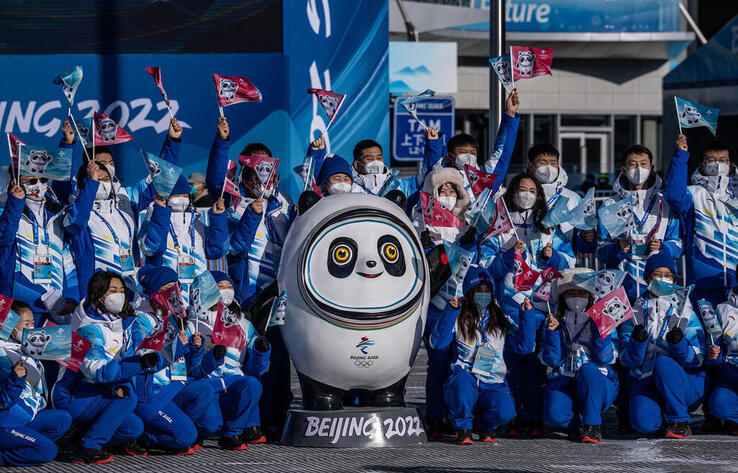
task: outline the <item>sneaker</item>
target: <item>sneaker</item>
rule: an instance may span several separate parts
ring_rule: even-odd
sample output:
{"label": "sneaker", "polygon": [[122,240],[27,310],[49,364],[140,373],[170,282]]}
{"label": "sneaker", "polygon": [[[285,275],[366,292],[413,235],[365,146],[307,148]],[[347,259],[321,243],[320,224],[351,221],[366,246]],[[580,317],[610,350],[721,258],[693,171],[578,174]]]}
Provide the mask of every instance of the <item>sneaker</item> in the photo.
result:
{"label": "sneaker", "polygon": [[239,435],[235,435],[230,437],[222,437],[219,441],[219,445],[221,449],[228,450],[244,450],[248,449],[247,444],[241,439]]}
{"label": "sneaker", "polygon": [[428,421],[428,438],[431,440],[439,440],[443,438],[444,434],[444,427],[442,419],[432,419]]}
{"label": "sneaker", "polygon": [[251,444],[258,444],[265,443],[267,440],[266,436],[263,434],[259,426],[253,426],[245,429],[243,435],[243,439],[246,443]]}
{"label": "sneaker", "polygon": [[140,444],[136,440],[132,440],[119,445],[114,446],[105,448],[107,451],[115,454],[135,456],[148,456],[147,450]]}
{"label": "sneaker", "polygon": [[545,428],[542,420],[536,420],[538,421],[533,421],[528,429],[527,434],[529,438],[543,438],[545,433]]}
{"label": "sneaker", "polygon": [[692,432],[690,427],[689,422],[676,422],[669,425],[666,430],[665,437],[675,439],[681,439],[688,438],[692,436]]}
{"label": "sneaker", "polygon": [[170,453],[176,456],[184,456],[191,455],[195,454],[195,450],[194,447],[185,447],[187,448],[176,449],[172,449],[171,448]]}
{"label": "sneaker", "polygon": [[600,443],[602,439],[601,431],[599,425],[584,425],[583,427],[581,439],[581,443]]}
{"label": "sneaker", "polygon": [[481,442],[490,443],[495,442],[496,440],[494,432],[490,431],[484,431],[480,433],[479,437]]}
{"label": "sneaker", "polygon": [[460,429],[456,438],[456,445],[473,445],[473,441],[471,437],[471,432],[467,429]]}
{"label": "sneaker", "polygon": [[204,440],[202,437],[198,436],[198,437],[193,445],[193,448],[196,450],[202,450],[204,449],[204,445],[203,444]]}
{"label": "sneaker", "polygon": [[512,422],[508,424],[505,434],[506,438],[518,438],[522,436],[521,430],[517,422],[516,421],[512,421]]}
{"label": "sneaker", "polygon": [[92,449],[84,447],[80,447],[73,453],[73,463],[78,464],[101,464],[108,463],[113,461],[113,456],[99,449]]}

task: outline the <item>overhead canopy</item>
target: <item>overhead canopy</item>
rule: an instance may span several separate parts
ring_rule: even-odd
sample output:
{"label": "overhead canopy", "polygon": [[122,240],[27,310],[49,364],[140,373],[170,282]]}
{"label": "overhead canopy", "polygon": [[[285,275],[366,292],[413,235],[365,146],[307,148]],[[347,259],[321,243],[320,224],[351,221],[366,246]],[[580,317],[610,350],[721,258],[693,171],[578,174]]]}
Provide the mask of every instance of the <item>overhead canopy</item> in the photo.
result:
{"label": "overhead canopy", "polygon": [[663,90],[665,96],[675,95],[696,102],[719,108],[721,115],[729,114],[733,115],[738,114],[738,15],[727,24],[704,45],[663,78]]}

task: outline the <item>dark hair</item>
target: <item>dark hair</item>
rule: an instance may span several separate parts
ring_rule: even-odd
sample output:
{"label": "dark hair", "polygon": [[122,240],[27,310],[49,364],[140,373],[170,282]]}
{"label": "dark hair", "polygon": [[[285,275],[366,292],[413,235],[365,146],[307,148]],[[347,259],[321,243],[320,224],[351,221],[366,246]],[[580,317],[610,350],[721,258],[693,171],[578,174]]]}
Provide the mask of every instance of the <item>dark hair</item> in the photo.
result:
{"label": "dark hair", "polygon": [[[565,317],[564,317],[567,306],[565,300],[565,295],[568,290],[560,294],[558,298],[558,307],[556,316],[559,322],[563,322]],[[588,292],[589,296],[588,304],[588,308],[592,306],[595,302],[595,298],[592,293]]]}
{"label": "dark hair", "polygon": [[265,154],[270,157],[272,157],[272,152],[265,144],[256,142],[258,143],[251,143],[247,144],[240,154],[244,156],[252,156],[256,153]]}
{"label": "dark hair", "polygon": [[243,165],[241,175],[241,182],[243,185],[247,197],[252,198],[258,198],[259,196],[254,189],[261,189],[262,183],[258,175],[255,170],[248,166]]}
{"label": "dark hair", "polygon": [[[125,282],[122,276],[118,273],[111,271],[98,271],[91,277],[87,287],[87,295],[83,306],[85,310],[92,306],[100,313],[104,313],[108,311],[100,300],[104,297],[108,290],[113,279],[118,279],[125,289],[126,287]],[[134,310],[129,304],[128,290],[124,291],[125,297],[125,303],[122,311],[118,316],[122,319],[134,315]]]}
{"label": "dark hair", "polygon": [[374,140],[366,139],[367,140],[362,140],[358,142],[355,146],[353,150],[353,157],[355,161],[360,160],[362,151],[374,147],[379,147],[381,152],[382,148],[381,145]]}
{"label": "dark hair", "polygon": [[[461,301],[461,309],[457,321],[459,329],[459,334],[463,340],[469,340],[476,337],[477,327],[481,316],[474,302],[473,297],[479,286],[479,284],[469,291]],[[489,316],[485,331],[489,335],[504,335],[510,327],[502,311],[494,297],[488,306]]]}
{"label": "dark hair", "polygon": [[506,204],[510,211],[521,211],[516,204],[514,196],[518,189],[522,180],[527,178],[534,182],[537,190],[536,201],[531,210],[534,223],[540,232],[547,234],[551,231],[543,226],[541,222],[546,215],[548,210],[543,189],[537,178],[532,173],[524,172],[515,176],[511,181],[503,197]]}
{"label": "dark hair", "polygon": [[560,156],[558,149],[552,145],[548,143],[534,144],[528,151],[528,159],[530,163],[533,163],[536,158],[542,155],[548,155],[556,157],[558,159]]}
{"label": "dark hair", "polygon": [[721,140],[711,140],[705,144],[701,151],[700,155],[703,160],[706,154],[711,151],[728,151],[729,155],[729,159],[732,158],[732,152],[730,148],[726,143]]}
{"label": "dark hair", "polygon": [[98,154],[110,154],[114,158],[111,148],[105,145],[94,146],[94,156],[93,153],[93,147],[90,146],[86,148],[87,155],[94,159]]}
{"label": "dark hair", "polygon": [[622,164],[626,164],[625,163],[629,155],[634,154],[644,154],[648,156],[649,162],[653,163],[653,157],[652,153],[649,148],[640,144],[636,144],[629,147],[623,152],[621,160]]}
{"label": "dark hair", "polygon": [[12,310],[17,313],[20,314],[21,311],[27,310],[33,312],[29,304],[26,303],[20,300],[14,300],[12,304],[11,305],[11,310]]}
{"label": "dark hair", "polygon": [[447,148],[449,152],[453,152],[456,147],[463,146],[474,146],[478,156],[479,148],[477,140],[472,136],[466,133],[462,133],[454,136],[450,138],[447,144]]}
{"label": "dark hair", "polygon": [[[87,163],[83,163],[80,167],[77,174],[77,180],[76,185],[78,189],[81,189],[83,182],[85,178],[89,177],[87,170]],[[109,175],[109,173],[105,166],[101,163],[96,161],[95,162],[99,169],[104,170]],[[112,180],[112,176],[110,176]]]}

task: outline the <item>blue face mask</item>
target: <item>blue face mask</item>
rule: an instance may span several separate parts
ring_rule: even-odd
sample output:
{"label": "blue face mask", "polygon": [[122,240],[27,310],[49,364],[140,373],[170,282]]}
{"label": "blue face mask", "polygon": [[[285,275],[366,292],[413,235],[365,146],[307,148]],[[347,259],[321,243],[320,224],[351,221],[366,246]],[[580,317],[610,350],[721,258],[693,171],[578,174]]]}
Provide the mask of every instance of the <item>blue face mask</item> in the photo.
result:
{"label": "blue face mask", "polygon": [[195,195],[197,192],[197,188],[193,185],[191,185],[190,189],[190,193],[191,195]]}
{"label": "blue face mask", "polygon": [[664,281],[656,279],[653,279],[650,283],[647,290],[658,297],[666,296],[673,294],[677,290],[682,288],[677,285]]}
{"label": "blue face mask", "polygon": [[486,311],[492,300],[492,293],[475,293],[473,297],[474,302],[480,312]]}

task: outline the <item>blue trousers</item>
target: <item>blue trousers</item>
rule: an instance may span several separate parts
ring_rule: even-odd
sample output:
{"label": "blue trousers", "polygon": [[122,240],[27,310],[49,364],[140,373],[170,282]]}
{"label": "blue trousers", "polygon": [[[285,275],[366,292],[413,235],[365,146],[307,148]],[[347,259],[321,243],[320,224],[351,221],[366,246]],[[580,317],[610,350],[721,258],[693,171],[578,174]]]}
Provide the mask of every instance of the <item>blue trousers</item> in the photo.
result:
{"label": "blue trousers", "polygon": [[451,350],[450,346],[443,349],[434,349],[430,347],[429,336],[424,337],[424,341],[428,357],[426,372],[427,372],[425,389],[426,399],[426,420],[439,420],[446,417],[446,408],[443,395],[444,385],[448,377],[449,366],[451,361]]}
{"label": "blue trousers", "polygon": [[615,400],[618,392],[618,382],[616,374],[612,368],[608,368],[606,376],[594,363],[586,363],[579,370],[575,378],[562,376],[551,380],[546,383],[544,394],[543,413],[546,423],[558,427],[573,428],[582,425],[601,425],[602,421],[601,416]]}
{"label": "blue trousers", "polygon": [[80,446],[93,449],[101,449],[105,445],[118,445],[137,438],[143,433],[144,427],[142,420],[133,412],[136,406],[137,400],[136,395],[131,395],[125,398],[119,398],[110,392],[110,386],[101,386],[97,391],[97,395],[88,395],[84,397],[74,397],[66,399],[62,407],[71,415],[73,424],[79,429],[85,431],[80,442]]}
{"label": "blue trousers", "polygon": [[38,412],[33,420],[25,426],[19,427],[0,428],[0,466],[33,466],[52,461],[57,456],[57,448],[54,442],[60,438],[70,428],[72,421],[71,417],[66,411],[54,409],[46,409]]}
{"label": "blue trousers", "polygon": [[546,369],[539,360],[535,353],[525,355],[521,355],[506,349],[504,353],[505,362],[508,370],[507,381],[515,401],[518,418],[523,421],[534,421],[542,419],[543,387],[546,380]]}
{"label": "blue trousers", "polygon": [[501,425],[506,424],[515,418],[515,403],[508,387],[505,383],[491,384],[478,382],[475,376],[470,373],[456,368],[446,381],[444,389],[444,398],[449,411],[449,418],[457,429],[472,429],[474,424],[474,413],[476,408],[478,425],[483,431],[492,430]]}
{"label": "blue trousers", "polygon": [[[246,375],[242,376],[230,376],[223,379],[226,384],[227,390],[216,393],[217,402],[211,402],[203,416],[203,422],[207,430],[200,433],[205,437],[211,435],[222,426],[222,435],[228,437],[242,434],[244,429],[260,425],[259,400],[262,394],[262,386],[260,380],[252,376]],[[222,382],[217,378],[206,380],[216,386]]]}
{"label": "blue trousers", "polygon": [[738,422],[738,367],[729,363],[724,363],[717,368],[717,378],[709,399],[710,412],[717,417],[723,420],[729,420],[734,422]]}
{"label": "blue trousers", "polygon": [[658,431],[664,421],[669,422],[686,422],[690,420],[689,412],[696,409],[703,400],[706,384],[706,377],[704,372],[688,373],[673,359],[666,355],[658,355],[655,360],[653,373],[651,377],[643,380],[629,380],[630,408],[630,414],[631,426],[639,432],[646,434]]}

